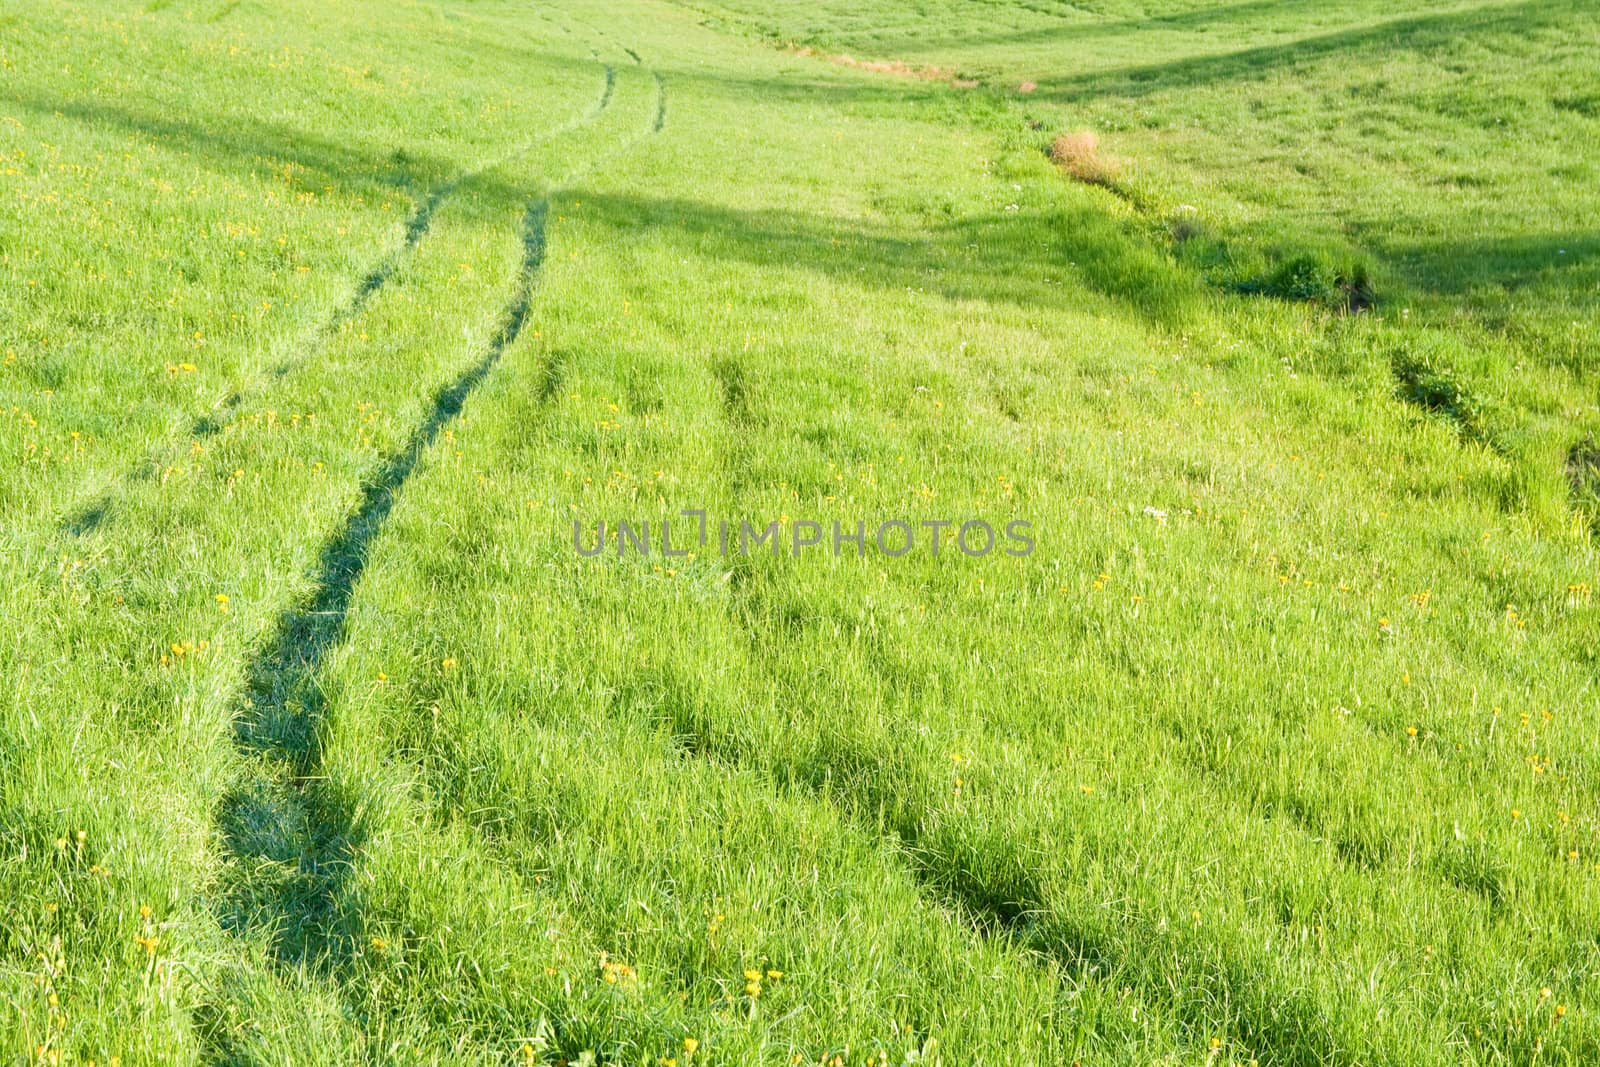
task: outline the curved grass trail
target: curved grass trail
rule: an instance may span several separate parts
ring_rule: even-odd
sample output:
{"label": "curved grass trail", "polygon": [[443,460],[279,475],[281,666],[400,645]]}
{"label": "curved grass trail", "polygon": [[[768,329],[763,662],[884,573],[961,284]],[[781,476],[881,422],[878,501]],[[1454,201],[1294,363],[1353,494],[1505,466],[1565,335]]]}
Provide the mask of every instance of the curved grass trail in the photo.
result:
{"label": "curved grass trail", "polygon": [[[269,640],[245,668],[243,709],[233,718],[236,740],[249,772],[222,801],[218,813],[222,862],[239,874],[219,905],[224,928],[243,936],[265,936],[283,967],[338,977],[356,955],[361,917],[351,911],[348,881],[362,847],[361,813],[336,791],[325,789],[319,738],[328,731],[323,663],[345,637],[346,618],[374,543],[419,464],[520,337],[529,319],[546,253],[546,231],[551,195],[665,127],[665,83],[653,74],[654,96],[649,123],[607,150],[597,152],[528,202],[522,222],[520,263],[497,327],[479,358],[435,393],[422,422],[367,482],[359,505],[323,548],[307,601],[282,613]],[[238,1042],[236,1023],[226,1006],[209,1005],[198,1016],[210,1059],[226,1063],[251,1054]],[[559,388],[559,368],[550,366],[542,388],[547,395]],[[603,111],[613,95],[614,72],[607,66],[605,92],[596,111]]]}
{"label": "curved grass trail", "polygon": [[[346,299],[313,325],[309,332],[291,345],[291,350],[252,381],[232,389],[189,427],[184,444],[174,445],[142,464],[132,477],[148,479],[173,465],[189,442],[200,442],[222,431],[237,414],[243,404],[289,374],[321,348],[332,334],[357,320],[366,304],[394,275],[427,234],[436,210],[459,188],[533,150],[537,145],[592,123],[605,112],[615,88],[615,70],[602,62],[603,84],[597,99],[582,114],[546,130],[509,152],[483,162],[444,181],[428,192],[405,221],[399,246],[384,254],[362,275]],[[63,528],[77,537],[93,532],[106,521],[115,503],[118,488],[113,486],[66,517]]]}
{"label": "curved grass trail", "polygon": [[[5,647],[4,662],[16,685],[6,696],[0,736],[6,773],[0,785],[0,824],[15,901],[4,906],[4,1048],[21,1052],[92,1048],[136,1062],[162,1062],[199,1050],[195,1018],[252,949],[236,939],[216,939],[208,824],[232,780],[229,737],[216,731],[250,650],[315,561],[318,530],[361,500],[349,498],[395,448],[403,452],[408,415],[430,399],[416,381],[456,374],[464,340],[478,359],[484,344],[509,344],[515,333],[479,338],[478,320],[500,303],[501,226],[508,190],[524,201],[531,183],[515,148],[490,158],[481,175],[440,201],[404,264],[362,295],[360,330],[329,330],[325,352],[244,405],[223,431],[191,444],[181,470],[158,481],[129,481],[121,521],[71,550],[84,556],[64,572],[36,569],[40,559],[55,559],[56,533],[21,524],[8,528],[6,611],[53,620]],[[528,64],[556,101],[588,95],[595,59],[587,50],[567,56],[557,51]],[[223,137],[196,123],[174,152],[202,158],[227,176],[237,166],[251,130]],[[590,104],[573,119],[540,134],[555,161],[584,157]],[[66,779],[34,771],[75,750],[94,785],[69,803],[56,790]],[[43,501],[78,470],[65,462],[29,480],[3,483]],[[75,1007],[72,1026],[59,1030],[54,1012],[35,1018],[33,1001],[48,995]],[[38,846],[56,839],[47,828],[63,821],[79,846],[51,862]],[[91,651],[55,640],[72,618],[98,632]],[[60,942],[60,956],[42,962],[30,948],[21,967],[11,966],[11,950]],[[118,681],[91,709],[81,701],[93,676]],[[265,985],[251,990],[257,1007],[296,1002]],[[598,96],[608,115],[615,68],[600,62],[606,74]],[[93,137],[116,135],[63,120],[61,128]],[[61,912],[35,913],[41,894],[61,903]],[[252,189],[230,176],[219,180],[239,198]],[[128,800],[136,794],[163,800],[143,810]],[[541,220],[517,205],[535,237]],[[96,448],[100,469],[122,465]],[[284,196],[269,186],[264,200],[281,205]],[[117,70],[115,49],[108,49],[107,70]]]}
{"label": "curved grass trail", "polygon": [[[268,645],[245,667],[246,706],[233,722],[239,749],[256,772],[225,796],[218,813],[222,862],[246,873],[229,890],[220,908],[223,927],[238,934],[267,933],[275,956],[287,966],[336,971],[352,948],[338,929],[350,920],[337,911],[345,880],[361,843],[358,814],[318,787],[321,776],[317,739],[325,709],[318,675],[324,660],[341,638],[348,608],[374,538],[379,534],[399,494],[419,462],[524,329],[544,252],[546,201],[541,198],[528,205],[522,237],[523,255],[511,298],[483,356],[435,394],[425,418],[400,451],[391,456],[368,482],[359,505],[322,552],[308,604],[284,612]],[[230,1037],[223,1010],[214,1005],[201,1012],[202,1035],[213,1045],[211,1058],[228,1063],[243,1054]]]}

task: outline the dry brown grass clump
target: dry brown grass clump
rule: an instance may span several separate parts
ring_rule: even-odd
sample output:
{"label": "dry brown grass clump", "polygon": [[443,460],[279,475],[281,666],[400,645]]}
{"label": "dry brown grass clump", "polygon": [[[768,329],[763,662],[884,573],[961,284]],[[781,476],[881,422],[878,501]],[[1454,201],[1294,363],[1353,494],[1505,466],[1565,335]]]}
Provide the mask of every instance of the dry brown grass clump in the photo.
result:
{"label": "dry brown grass clump", "polygon": [[898,60],[859,60],[849,54],[830,54],[807,46],[795,50],[798,55],[822,58],[837,65],[898,77],[932,81],[948,81],[954,79],[954,71],[936,66],[917,66]]}
{"label": "dry brown grass clump", "polygon": [[1114,184],[1120,173],[1120,168],[1114,160],[1102,156],[1099,152],[1098,139],[1092,131],[1084,130],[1057,136],[1049,149],[1050,158],[1064,173],[1081,182],[1109,187]]}

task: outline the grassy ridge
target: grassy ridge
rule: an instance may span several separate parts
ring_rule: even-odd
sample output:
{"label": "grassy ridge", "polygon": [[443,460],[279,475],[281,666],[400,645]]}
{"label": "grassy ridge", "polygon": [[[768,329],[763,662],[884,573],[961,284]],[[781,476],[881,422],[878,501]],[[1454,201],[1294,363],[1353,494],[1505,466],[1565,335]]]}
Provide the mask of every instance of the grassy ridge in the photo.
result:
{"label": "grassy ridge", "polygon": [[[493,4],[288,9],[252,3],[21,12],[5,25],[0,113],[4,205],[0,489],[8,509],[0,746],[0,1029],[13,1056],[78,1061],[779,1062],[1582,1063],[1594,1058],[1596,864],[1592,528],[1579,443],[1594,429],[1591,274],[1581,230],[1582,113],[1584,25],[1575,6],[1438,8],[1400,20],[1370,5],[1069,13],[1004,4],[934,13],[605,4],[548,11]],[[676,518],[685,507],[734,521],[1029,520],[1039,541],[1032,556],[768,554],[582,558],[572,526]],[[1368,261],[1380,300],[1362,315],[1246,291],[1300,254]],[[1110,189],[1067,181],[1042,152],[1054,131],[1092,124],[1123,165]],[[877,73],[769,47],[760,35],[979,76],[977,89]],[[1543,179],[1484,115],[1570,148]],[[1438,242],[1475,231],[1523,240],[1490,257]],[[1428,95],[1452,65],[1473,107]],[[1358,119],[1314,105],[1376,92]],[[1540,72],[1492,63],[1507,48],[1540,58]],[[1450,171],[1460,196],[1422,195]],[[1571,266],[1535,247],[1553,233]]]}

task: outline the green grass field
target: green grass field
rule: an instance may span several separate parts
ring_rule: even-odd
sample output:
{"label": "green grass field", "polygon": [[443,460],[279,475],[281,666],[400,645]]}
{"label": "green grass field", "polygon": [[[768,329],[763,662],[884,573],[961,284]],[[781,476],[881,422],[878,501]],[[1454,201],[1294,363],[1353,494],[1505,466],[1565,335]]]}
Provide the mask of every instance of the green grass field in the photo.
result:
{"label": "green grass field", "polygon": [[[1110,0],[572,0],[355,0],[19,0],[0,9],[0,1062],[50,1065],[400,1063],[948,1065],[1595,1065],[1600,1059],[1600,621],[1594,597],[1600,505],[1600,22],[1590,1]],[[951,539],[965,522],[1028,523],[1034,550],[968,556]],[[721,522],[779,526],[780,550],[720,548]],[[867,544],[792,550],[810,529],[861,523]],[[912,526],[913,550],[885,552],[871,532],[892,519]],[[616,523],[650,524],[654,553],[620,549]],[[937,555],[922,522],[952,522]]]}

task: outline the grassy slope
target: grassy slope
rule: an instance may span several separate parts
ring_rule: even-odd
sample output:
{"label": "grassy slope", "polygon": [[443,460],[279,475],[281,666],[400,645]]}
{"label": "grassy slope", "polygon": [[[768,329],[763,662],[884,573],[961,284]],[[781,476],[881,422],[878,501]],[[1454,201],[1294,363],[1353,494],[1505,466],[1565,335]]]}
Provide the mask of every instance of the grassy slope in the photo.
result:
{"label": "grassy slope", "polygon": [[[1582,239],[1583,123],[1582,33],[1575,7],[1490,8],[1419,23],[1396,43],[1378,6],[1168,11],[1153,31],[1130,8],[1077,18],[988,4],[983,28],[952,8],[931,35],[886,11],[857,26],[823,5],[759,28],[849,51],[1040,83],[1029,98],[870,75],[722,32],[752,22],[662,5],[532,13],[500,4],[273,9],[246,0],[114,14],[91,5],[21,11],[3,25],[3,346],[5,565],[0,765],[0,1027],[13,1051],[106,1061],[571,1058],[590,1048],[619,1063],[889,1060],[930,1053],[946,1062],[1587,1062],[1597,1050],[1594,662],[1590,532],[1561,470],[1566,449],[1594,423],[1592,261]],[[570,521],[661,518],[693,506],[737,518],[1026,517],[1040,534],[1031,558],[580,560]],[[1371,256],[1381,305],[1358,318],[1227,291],[1281,254],[1269,244]],[[1119,195],[1062,181],[1026,122],[1101,124],[1130,169]],[[1544,184],[1482,115],[1424,106],[1450,63],[1482,113],[1570,145]],[[1393,374],[1415,352],[1473,401],[1470,425],[1408,404]],[[1165,214],[1180,202],[1202,208],[1202,237],[1175,245]],[[1382,78],[1394,85],[1353,117],[1324,106]],[[1517,238],[1503,258],[1456,261],[1451,248]],[[1098,42],[1084,66],[1060,59],[1075,32]],[[1283,33],[1284,63],[1258,54],[1266,22]],[[1545,63],[1507,68],[1484,57],[1516,47]],[[1538,258],[1542,238],[1570,247],[1571,266]]]}

